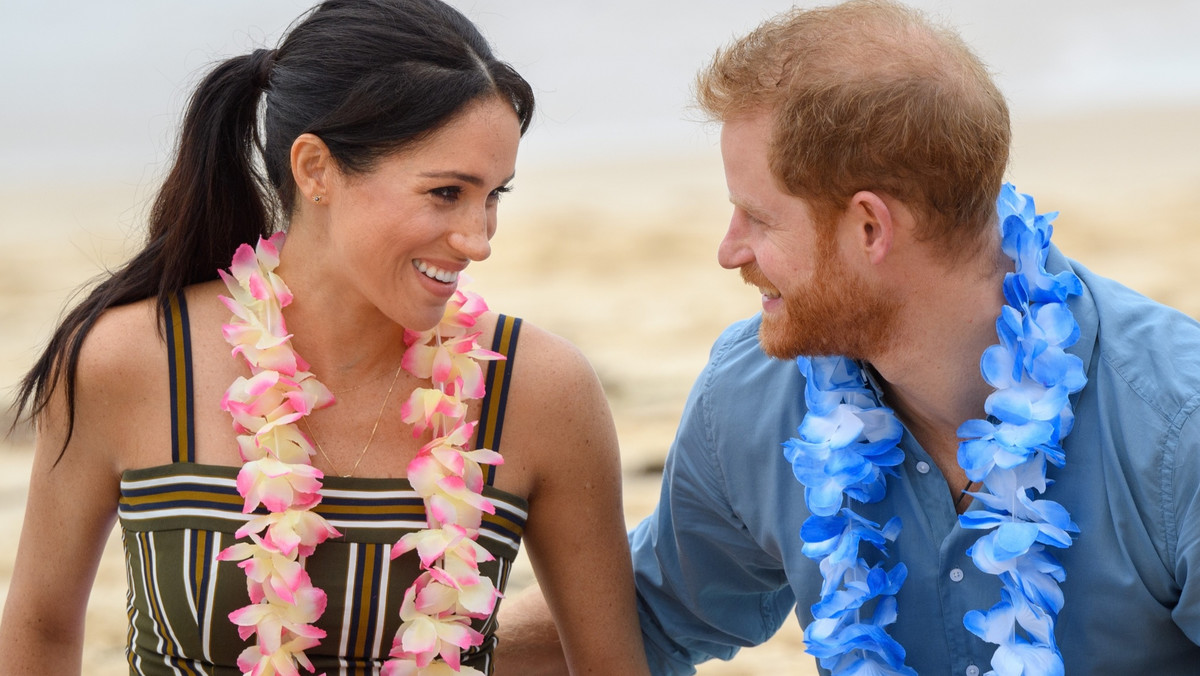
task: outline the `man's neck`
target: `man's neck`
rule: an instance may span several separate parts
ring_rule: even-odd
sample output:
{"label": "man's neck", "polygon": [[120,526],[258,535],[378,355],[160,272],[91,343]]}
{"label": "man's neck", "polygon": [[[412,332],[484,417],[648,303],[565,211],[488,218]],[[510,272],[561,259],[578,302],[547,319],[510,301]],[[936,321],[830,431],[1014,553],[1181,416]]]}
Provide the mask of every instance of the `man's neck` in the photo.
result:
{"label": "man's neck", "polygon": [[896,334],[886,350],[869,361],[882,380],[886,405],[894,409],[901,421],[935,459],[954,464],[957,445],[957,429],[967,419],[984,417],[984,402],[993,390],[983,379],[980,370],[980,359],[985,349],[996,342],[995,322],[1004,303],[1002,284],[1004,273],[1011,269],[1011,262],[998,251],[1004,262],[980,268],[958,268],[951,270],[933,270],[924,278],[915,279],[896,325]]}

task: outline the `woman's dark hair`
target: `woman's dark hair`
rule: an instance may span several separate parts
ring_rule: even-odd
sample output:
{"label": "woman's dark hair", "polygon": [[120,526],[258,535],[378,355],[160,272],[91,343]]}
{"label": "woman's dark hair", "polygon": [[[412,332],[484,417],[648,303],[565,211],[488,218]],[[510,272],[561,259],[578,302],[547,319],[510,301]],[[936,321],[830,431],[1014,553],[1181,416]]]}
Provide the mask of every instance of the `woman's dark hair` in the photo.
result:
{"label": "woman's dark hair", "polygon": [[252,243],[278,229],[293,206],[297,191],[290,170],[290,147],[299,134],[312,133],[324,140],[340,169],[351,174],[369,172],[378,159],[428,137],[475,100],[495,95],[513,104],[523,135],[531,120],[535,100],[530,86],[514,69],[496,59],[485,39],[467,18],[439,0],[326,0],[298,19],[276,50],[263,49],[219,63],[198,85],[185,113],[174,162],[151,208],[147,241],[141,251],[95,286],[62,320],[36,364],[24,377],[17,393],[16,412],[34,418],[46,407],[55,386],[66,385],[67,423],[64,449],[72,434],[75,416],[75,383],[81,345],[105,309],[157,297],[160,319],[165,301],[187,285],[215,279],[241,243]]}

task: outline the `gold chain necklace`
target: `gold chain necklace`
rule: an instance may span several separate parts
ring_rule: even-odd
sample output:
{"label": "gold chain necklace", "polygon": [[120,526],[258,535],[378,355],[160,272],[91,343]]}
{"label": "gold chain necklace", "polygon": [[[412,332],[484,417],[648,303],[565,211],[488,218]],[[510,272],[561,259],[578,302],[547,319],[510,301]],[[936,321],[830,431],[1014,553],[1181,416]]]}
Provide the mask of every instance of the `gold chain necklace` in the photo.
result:
{"label": "gold chain necklace", "polygon": [[348,393],[353,392],[366,386],[374,383],[386,376],[386,371],[369,378],[351,387],[340,389],[336,392],[333,392],[332,388],[330,388],[332,394],[334,394],[335,398]]}
{"label": "gold chain necklace", "polygon": [[392,381],[386,394],[368,439],[352,468],[348,473],[341,473],[331,459],[326,453],[317,439],[305,417],[301,417],[300,420],[315,444],[317,450],[329,465],[330,469],[336,474],[344,478],[348,478],[354,475],[365,456],[373,440],[397,380],[402,367],[402,363],[397,368]]}

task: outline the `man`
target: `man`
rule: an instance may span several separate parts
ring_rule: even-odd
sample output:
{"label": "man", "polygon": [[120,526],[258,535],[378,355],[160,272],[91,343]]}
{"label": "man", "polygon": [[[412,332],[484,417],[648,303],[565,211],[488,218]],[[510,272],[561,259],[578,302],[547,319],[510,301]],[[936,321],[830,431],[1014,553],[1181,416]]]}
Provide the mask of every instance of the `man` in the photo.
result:
{"label": "man", "polygon": [[[931,674],[1189,674],[1200,671],[1200,324],[1076,265],[1042,240],[1049,233],[1028,202],[1001,186],[1010,144],[1007,107],[983,66],[959,39],[899,5],[865,1],[778,16],[719,54],[698,80],[699,104],[722,125],[721,150],[734,213],[718,257],[763,293],[763,313],[725,330],[692,392],[666,466],[660,504],[630,535],[645,648],[655,674],[693,673],[692,665],[767,640],[795,608],[811,650],[829,673]],[[559,650],[535,598],[519,598],[502,618],[510,644],[497,665],[532,674],[539,650]]]}

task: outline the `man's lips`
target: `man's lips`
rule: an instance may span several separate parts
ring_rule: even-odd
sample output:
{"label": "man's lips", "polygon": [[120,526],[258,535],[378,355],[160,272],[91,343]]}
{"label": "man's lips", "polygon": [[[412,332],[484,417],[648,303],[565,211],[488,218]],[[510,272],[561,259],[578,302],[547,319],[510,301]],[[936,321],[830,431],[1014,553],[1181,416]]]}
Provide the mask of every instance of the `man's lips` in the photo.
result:
{"label": "man's lips", "polygon": [[757,288],[765,300],[779,299],[781,295],[777,288],[775,288],[757,266],[753,264],[749,264],[740,268],[740,273],[745,283]]}

